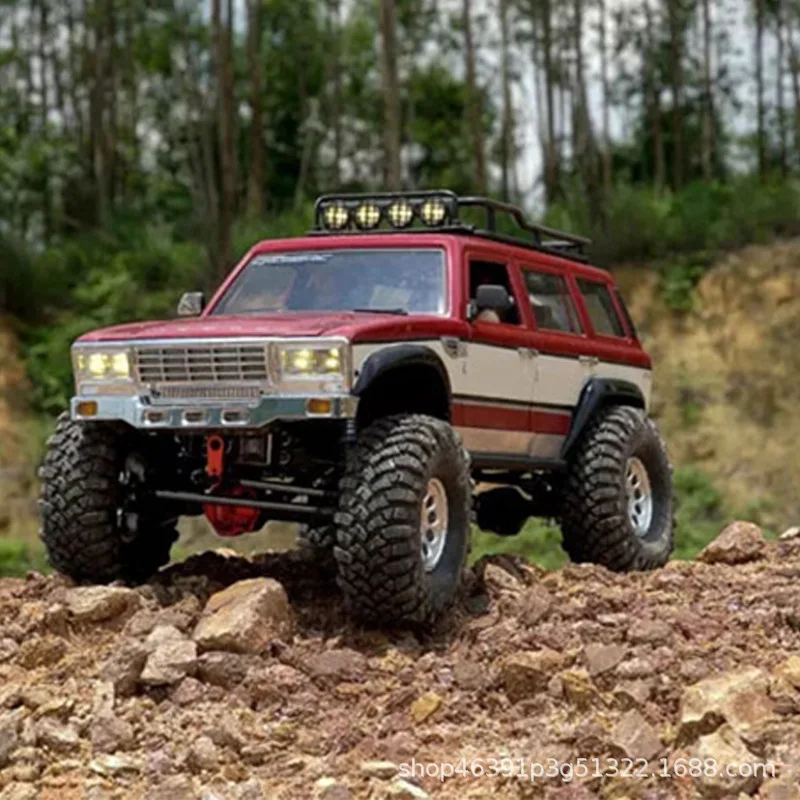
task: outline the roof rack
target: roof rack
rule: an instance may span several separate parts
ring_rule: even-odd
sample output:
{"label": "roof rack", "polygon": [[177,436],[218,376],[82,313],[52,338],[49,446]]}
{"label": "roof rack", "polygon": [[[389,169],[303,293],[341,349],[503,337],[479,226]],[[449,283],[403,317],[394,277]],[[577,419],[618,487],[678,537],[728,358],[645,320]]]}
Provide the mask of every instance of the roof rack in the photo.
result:
{"label": "roof rack", "polygon": [[[591,240],[529,221],[519,207],[485,197],[460,197],[447,189],[431,191],[354,194],[332,194],[318,198],[315,208],[315,234],[324,235],[340,234],[352,231],[396,233],[411,229],[435,232],[449,232],[466,233],[586,261],[586,248],[591,244]],[[466,224],[461,217],[462,209],[480,209],[486,214],[484,227]],[[506,215],[526,237],[504,234],[498,230],[498,215]],[[388,223],[388,229],[380,230],[384,223]]]}

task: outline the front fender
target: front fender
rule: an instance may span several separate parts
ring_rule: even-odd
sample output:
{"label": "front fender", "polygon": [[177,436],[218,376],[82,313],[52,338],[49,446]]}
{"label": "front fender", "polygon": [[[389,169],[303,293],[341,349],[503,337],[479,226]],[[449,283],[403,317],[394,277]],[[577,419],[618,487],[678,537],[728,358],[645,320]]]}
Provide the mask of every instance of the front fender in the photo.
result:
{"label": "front fender", "polygon": [[388,346],[371,354],[361,365],[353,390],[353,394],[359,397],[364,395],[379,379],[393,370],[399,368],[423,366],[435,370],[446,389],[448,400],[448,405],[452,394],[449,376],[443,363],[437,353],[428,346],[412,344],[403,344],[394,346]]}

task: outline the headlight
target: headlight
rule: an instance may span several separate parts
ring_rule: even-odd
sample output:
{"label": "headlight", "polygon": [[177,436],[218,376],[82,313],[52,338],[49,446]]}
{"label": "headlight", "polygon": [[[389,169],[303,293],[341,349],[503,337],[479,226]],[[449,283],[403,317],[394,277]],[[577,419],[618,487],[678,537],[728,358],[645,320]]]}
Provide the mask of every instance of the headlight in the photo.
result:
{"label": "headlight", "polygon": [[323,348],[297,347],[282,347],[281,352],[281,364],[282,374],[286,377],[303,378],[340,377],[344,375],[344,355],[342,347],[335,346]]}
{"label": "headlight", "polygon": [[101,381],[105,382],[124,381],[130,381],[132,376],[130,355],[128,350],[79,350],[73,352],[73,361],[76,383],[88,381]]}

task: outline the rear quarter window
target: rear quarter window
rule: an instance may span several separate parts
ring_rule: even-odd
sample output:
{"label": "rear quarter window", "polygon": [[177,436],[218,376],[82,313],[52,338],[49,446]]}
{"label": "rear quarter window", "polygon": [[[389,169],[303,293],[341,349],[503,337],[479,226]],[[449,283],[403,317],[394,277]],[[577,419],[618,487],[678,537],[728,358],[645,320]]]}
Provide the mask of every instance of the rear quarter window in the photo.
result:
{"label": "rear quarter window", "polygon": [[606,284],[583,280],[578,280],[579,289],[583,297],[593,327],[596,333],[600,335],[622,338],[626,336],[625,329],[619,317],[609,289]]}

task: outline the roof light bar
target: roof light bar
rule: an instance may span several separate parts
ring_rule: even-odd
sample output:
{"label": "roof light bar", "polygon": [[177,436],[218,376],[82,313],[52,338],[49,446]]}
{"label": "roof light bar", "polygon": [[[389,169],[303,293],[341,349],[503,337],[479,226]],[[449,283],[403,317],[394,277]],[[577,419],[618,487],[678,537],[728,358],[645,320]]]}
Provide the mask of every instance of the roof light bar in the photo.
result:
{"label": "roof light bar", "polygon": [[458,223],[458,212],[457,197],[448,191],[399,194],[349,195],[323,197],[317,201],[316,214],[317,229],[329,232],[340,232],[355,229],[365,231],[378,230],[385,221],[391,229],[401,230],[411,227],[415,221],[428,228],[439,228]]}
{"label": "roof light bar", "polygon": [[[448,190],[367,194],[326,195],[317,200],[315,214],[315,232],[333,234],[355,230],[375,233],[387,222],[388,231],[406,230],[415,226],[424,230],[456,230],[562,254],[584,256],[584,250],[591,243],[589,239],[543,226],[528,220],[521,209],[513,205],[482,197],[460,197]],[[476,209],[486,215],[484,227],[464,223],[461,218],[462,209]],[[512,220],[515,226],[529,238],[511,235],[498,228],[497,215],[504,215]]]}

